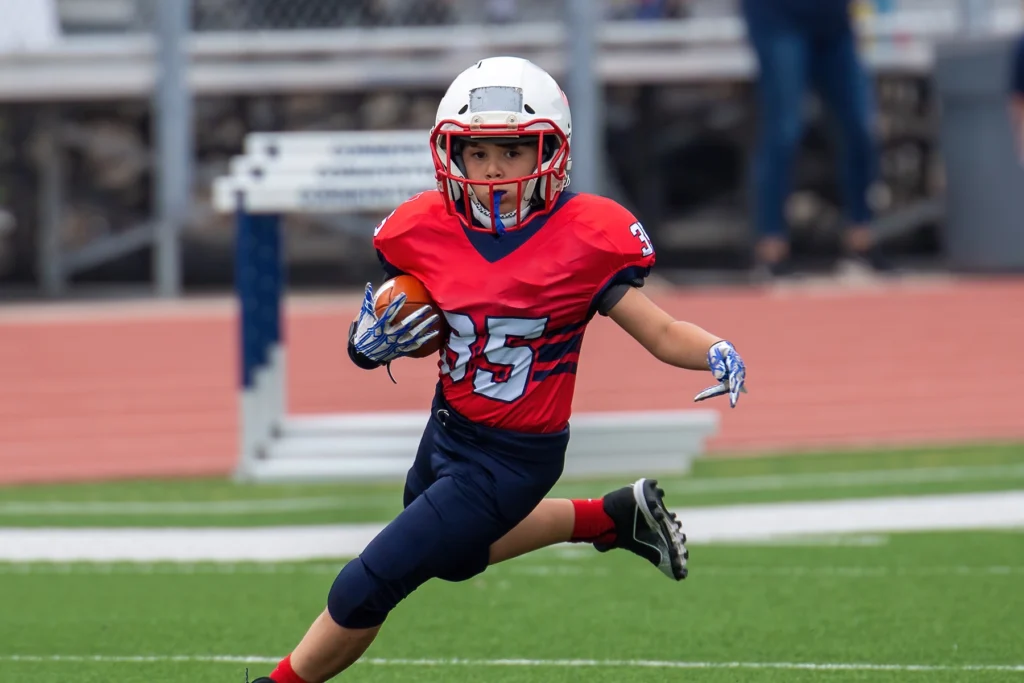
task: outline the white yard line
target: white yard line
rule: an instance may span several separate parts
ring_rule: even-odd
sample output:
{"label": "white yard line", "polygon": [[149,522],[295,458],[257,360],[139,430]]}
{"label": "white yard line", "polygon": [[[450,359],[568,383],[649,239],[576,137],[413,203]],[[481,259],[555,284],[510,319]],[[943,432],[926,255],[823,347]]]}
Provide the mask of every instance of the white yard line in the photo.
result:
{"label": "white yard line", "polygon": [[712,478],[670,483],[671,491],[683,493],[741,492],[813,488],[823,488],[896,484],[918,484],[1002,479],[1024,477],[1024,464],[1007,465],[946,467],[929,467],[851,472],[832,472]]}
{"label": "white yard line", "polygon": [[[356,556],[383,527],[381,523],[351,525],[287,526],[246,528],[97,528],[63,529],[0,528],[0,560],[12,561],[185,562],[218,561],[224,562],[310,560]],[[964,494],[676,509],[692,544],[743,542],[827,534],[1024,528],[1024,491],[975,494]]]}
{"label": "white yard line", "polygon": [[[65,574],[106,575],[335,575],[347,560],[341,559],[331,562],[299,563],[214,562],[190,563],[173,562],[161,563],[119,562],[59,563],[48,562],[0,564],[0,575],[61,575]],[[814,566],[792,565],[714,565],[700,564],[699,571],[701,577],[723,577],[766,576],[788,578],[813,577],[846,578],[923,577],[968,576],[1012,577],[1024,575],[1024,565],[987,565],[983,566],[961,565],[909,567],[880,565]],[[606,568],[574,563],[556,564],[536,563],[524,558],[492,568],[488,571],[503,574],[535,576],[604,576],[610,573]],[[589,549],[586,556],[593,556],[593,550]]]}
{"label": "white yard line", "polygon": [[[337,560],[332,563],[159,563],[22,563],[0,564],[0,576],[7,575],[152,575],[171,576],[194,575],[210,576],[227,575],[335,576],[347,560]],[[1024,565],[1019,565],[898,567],[881,565],[819,566],[733,565],[700,565],[695,566],[693,573],[702,579],[744,577],[797,578],[837,578],[860,579],[912,577],[917,578],[950,577],[1005,577],[1017,580],[1024,575]],[[511,563],[499,565],[487,571],[498,576],[591,577],[611,576],[611,570],[593,564],[535,564],[519,560]],[[648,572],[650,567],[637,565],[639,571]]]}
{"label": "white yard line", "polygon": [[[507,667],[554,668],[614,668],[776,670],[920,672],[924,673],[980,671],[1024,673],[1024,664],[972,664],[952,665],[849,662],[828,663],[806,662],[736,662],[649,660],[577,659],[415,659],[367,658],[359,661],[358,665],[368,666],[451,667],[482,668]],[[272,665],[281,660],[278,656],[194,655],[117,656],[32,655],[0,655],[0,662],[29,663],[106,663],[115,664],[194,663],[258,664]]]}
{"label": "white yard line", "polygon": [[[342,493],[334,496],[245,499],[218,501],[16,501],[0,502],[0,516],[116,515],[161,515],[172,516],[203,515],[209,516],[363,508],[369,506],[390,506],[398,503],[401,494],[397,490],[393,493],[354,494]],[[711,478],[669,482],[670,494],[730,493],[819,488],[837,488],[872,485],[985,481],[1024,478],[1024,464],[882,470]],[[569,490],[582,490],[583,484],[572,483]]]}

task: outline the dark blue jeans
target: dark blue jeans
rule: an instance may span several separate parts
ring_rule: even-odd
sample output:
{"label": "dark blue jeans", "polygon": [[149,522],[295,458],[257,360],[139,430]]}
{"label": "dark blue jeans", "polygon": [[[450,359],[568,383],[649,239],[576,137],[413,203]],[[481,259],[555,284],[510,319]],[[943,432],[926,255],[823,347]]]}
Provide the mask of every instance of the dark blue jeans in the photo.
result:
{"label": "dark blue jeans", "polygon": [[867,194],[877,174],[877,154],[872,128],[874,105],[870,78],[859,58],[855,34],[848,26],[819,29],[800,21],[768,17],[764,11],[753,7],[753,3],[767,3],[773,0],[743,0],[748,34],[760,67],[758,90],[760,128],[751,177],[757,231],[760,237],[783,237],[786,232],[784,207],[791,188],[792,169],[804,129],[803,104],[808,87],[813,84],[838,126],[840,140],[841,180],[846,218],[851,225],[864,225],[872,218]]}
{"label": "dark blue jeans", "polygon": [[1024,97],[1024,36],[1022,36],[1018,42],[1016,48],[1012,68],[1012,73],[1011,92],[1017,96]]}

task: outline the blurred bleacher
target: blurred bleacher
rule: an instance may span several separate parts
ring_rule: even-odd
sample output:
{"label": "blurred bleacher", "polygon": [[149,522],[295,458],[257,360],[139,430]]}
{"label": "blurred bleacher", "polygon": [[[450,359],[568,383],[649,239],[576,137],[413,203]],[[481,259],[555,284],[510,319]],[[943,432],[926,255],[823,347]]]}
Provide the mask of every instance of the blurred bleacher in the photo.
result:
{"label": "blurred bleacher", "polygon": [[[432,122],[437,100],[451,76],[482,55],[499,52],[529,56],[561,78],[566,74],[564,6],[548,0],[193,0],[190,80],[196,97],[195,202],[185,233],[185,281],[215,284],[230,281],[230,227],[208,210],[208,189],[249,130],[427,128]],[[595,74],[604,83],[608,192],[637,212],[649,227],[667,268],[742,270],[747,264],[746,157],[756,122],[751,97],[755,68],[732,0],[609,0],[593,4],[604,15]],[[157,0],[53,0],[58,31],[50,44],[0,52],[0,244],[0,282],[31,282],[37,277],[37,232],[45,217],[60,223],[60,241],[72,250],[144,223],[152,215],[154,186],[150,98],[157,80],[155,30]],[[878,77],[883,132],[883,180],[877,195],[884,221],[942,192],[941,160],[936,148],[935,103],[929,80],[932,43],[964,28],[964,0],[894,0],[891,15],[863,15],[865,55]],[[834,250],[839,217],[831,149],[820,115],[813,115],[789,210],[798,252],[828,258]],[[342,271],[358,282],[375,265],[366,256],[366,230],[378,217],[292,218],[290,246],[297,280],[339,284]],[[913,257],[936,254],[933,211],[889,221],[898,246]],[[84,261],[83,278],[146,279],[151,257],[137,250],[109,261]],[[1019,31],[1024,10],[1019,0],[989,0],[988,33]],[[47,164],[49,148],[65,155],[59,167]],[[60,191],[47,190],[46,177],[62,180]]]}
{"label": "blurred bleacher", "polygon": [[[540,0],[194,0],[194,29],[201,31],[238,31],[429,25],[559,21],[563,18],[561,3]],[[62,29],[68,35],[145,32],[154,28],[156,0],[54,0]],[[736,0],[595,0],[594,5],[608,19],[646,19],[732,17],[737,13]],[[966,3],[962,0],[887,0],[886,4],[894,12],[947,14],[964,12]],[[1018,0],[981,0],[993,12],[1018,13],[1022,11]]]}

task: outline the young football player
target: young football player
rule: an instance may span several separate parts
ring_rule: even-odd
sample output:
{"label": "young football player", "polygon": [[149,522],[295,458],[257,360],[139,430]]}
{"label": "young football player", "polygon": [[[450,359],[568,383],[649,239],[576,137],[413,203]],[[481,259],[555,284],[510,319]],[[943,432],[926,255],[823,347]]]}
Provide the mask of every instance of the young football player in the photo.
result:
{"label": "young football player", "polygon": [[[726,394],[734,407],[744,386],[745,366],[732,344],[690,323],[675,320],[639,291],[655,260],[655,251],[644,228],[625,208],[607,198],[568,192],[572,124],[568,102],[554,79],[530,61],[501,56],[480,61],[455,78],[440,104],[430,140],[439,189],[416,195],[395,210],[375,231],[374,244],[388,278],[407,273],[422,281],[446,319],[448,334],[440,354],[440,377],[427,426],[406,481],[403,511],[336,577],[323,611],[291,654],[262,683],[323,683],[353,664],[371,644],[392,608],[430,578],[462,582],[483,572],[488,565],[561,542],[591,542],[599,552],[621,547],[646,559],[675,581],[687,577],[686,538],[655,482],[645,478],[596,500],[545,499],[562,473],[576,373],[585,329],[595,314],[607,315],[657,358],[674,367],[710,371],[718,383],[697,395],[695,401]],[[350,330],[349,355],[360,368],[377,368],[419,348],[436,334],[428,306],[397,320],[404,298],[400,294],[378,319],[371,285],[367,285],[362,307]]]}

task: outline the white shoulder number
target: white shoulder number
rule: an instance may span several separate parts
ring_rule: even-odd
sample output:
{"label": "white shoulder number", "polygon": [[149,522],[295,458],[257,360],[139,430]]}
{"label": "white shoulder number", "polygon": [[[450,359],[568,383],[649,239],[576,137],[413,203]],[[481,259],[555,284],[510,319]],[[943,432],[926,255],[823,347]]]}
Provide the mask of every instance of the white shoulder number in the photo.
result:
{"label": "white shoulder number", "polygon": [[654,253],[654,249],[651,240],[640,222],[635,222],[629,226],[629,229],[632,234],[639,239],[642,245],[641,255],[646,257]]}
{"label": "white shoulder number", "polygon": [[373,236],[376,237],[380,232],[388,220],[391,219],[401,206],[415,200],[426,192],[420,192],[413,195],[402,204],[385,217],[374,229]]}
{"label": "white shoulder number", "polygon": [[396,208],[381,221],[375,228],[373,233],[373,237],[377,237],[387,221],[396,213],[398,209]]}

